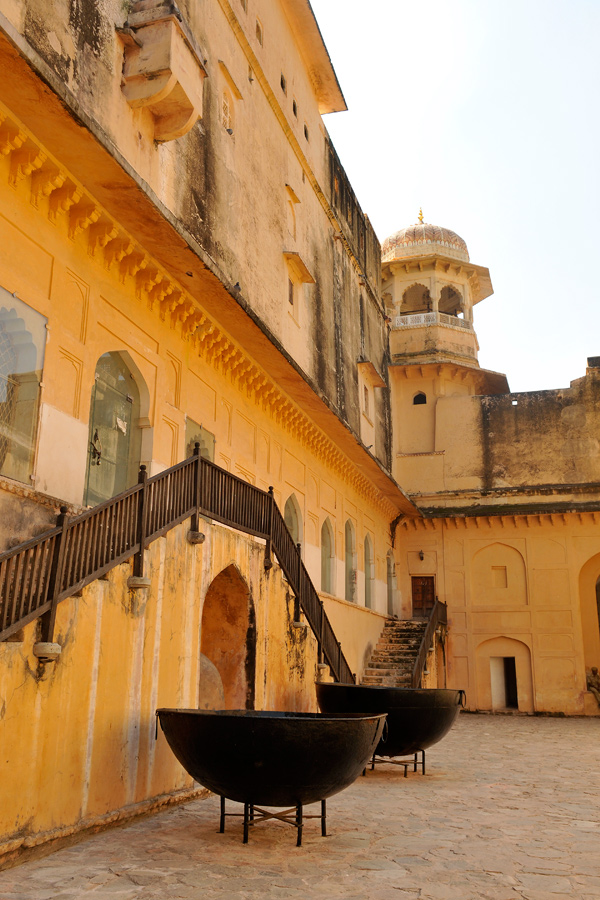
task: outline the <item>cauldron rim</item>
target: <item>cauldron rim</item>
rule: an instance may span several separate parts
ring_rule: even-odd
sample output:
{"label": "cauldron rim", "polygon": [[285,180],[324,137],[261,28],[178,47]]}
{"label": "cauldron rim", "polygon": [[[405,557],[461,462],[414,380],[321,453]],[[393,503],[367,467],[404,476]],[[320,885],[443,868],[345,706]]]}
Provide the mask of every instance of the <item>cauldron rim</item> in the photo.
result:
{"label": "cauldron rim", "polygon": [[231,716],[242,718],[281,719],[286,718],[322,721],[330,719],[337,721],[352,720],[369,718],[374,719],[387,715],[386,713],[358,712],[344,712],[336,713],[293,711],[266,710],[226,709],[216,710],[177,707],[179,708],[157,708],[155,712],[156,717],[163,713],[185,713],[198,715]]}

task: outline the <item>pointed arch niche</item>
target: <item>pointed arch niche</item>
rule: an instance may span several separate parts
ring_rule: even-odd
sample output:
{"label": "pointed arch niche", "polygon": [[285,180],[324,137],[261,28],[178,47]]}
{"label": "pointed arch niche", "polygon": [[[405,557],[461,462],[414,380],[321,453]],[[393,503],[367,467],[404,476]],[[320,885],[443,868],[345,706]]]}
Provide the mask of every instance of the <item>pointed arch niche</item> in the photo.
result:
{"label": "pointed arch niche", "polygon": [[256,619],[254,606],[248,585],[235,565],[231,564],[214,579],[209,587],[204,601],[201,625],[201,655],[199,701],[200,708],[215,708],[214,704],[222,695],[225,709],[254,709],[255,701],[256,647]]}
{"label": "pointed arch niche", "polygon": [[534,712],[534,707],[531,653],[529,646],[522,641],[504,636],[499,636],[484,641],[476,648],[477,708],[481,710],[494,710],[517,709],[521,712]]}
{"label": "pointed arch niche", "polygon": [[514,547],[500,542],[495,542],[477,551],[473,558],[471,568],[471,587],[474,606],[493,606],[516,607],[527,605],[528,595],[525,560],[520,551]]}

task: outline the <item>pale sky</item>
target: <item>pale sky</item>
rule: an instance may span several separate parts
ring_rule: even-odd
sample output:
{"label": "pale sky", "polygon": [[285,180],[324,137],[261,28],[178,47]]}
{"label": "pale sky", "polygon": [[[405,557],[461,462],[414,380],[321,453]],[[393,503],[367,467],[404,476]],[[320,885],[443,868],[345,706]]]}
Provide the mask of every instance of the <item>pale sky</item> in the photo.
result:
{"label": "pale sky", "polygon": [[420,205],[426,221],[452,229],[466,240],[472,262],[489,267],[495,293],[474,308],[474,322],[480,345],[480,366],[507,373],[512,392],[568,387],[569,382],[584,375],[587,356],[600,356],[600,295],[596,273],[600,239],[600,122],[600,0],[369,0],[311,0],[350,111],[325,116],[325,122],[360,202],[380,239],[416,221]]}

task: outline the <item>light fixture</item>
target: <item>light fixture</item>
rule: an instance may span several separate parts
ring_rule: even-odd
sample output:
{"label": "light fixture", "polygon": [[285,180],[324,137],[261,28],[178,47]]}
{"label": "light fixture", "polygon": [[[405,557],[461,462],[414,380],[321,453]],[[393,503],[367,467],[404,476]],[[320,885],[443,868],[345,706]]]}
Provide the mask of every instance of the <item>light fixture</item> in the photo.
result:
{"label": "light fixture", "polygon": [[419,552],[419,558],[422,562],[424,559],[424,553],[421,549]]}

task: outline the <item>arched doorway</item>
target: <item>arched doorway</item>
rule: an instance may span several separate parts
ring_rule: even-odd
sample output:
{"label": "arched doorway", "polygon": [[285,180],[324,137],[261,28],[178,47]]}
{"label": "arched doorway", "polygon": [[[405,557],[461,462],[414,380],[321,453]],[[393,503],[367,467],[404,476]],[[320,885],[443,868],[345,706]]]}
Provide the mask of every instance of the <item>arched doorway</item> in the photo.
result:
{"label": "arched doorway", "polygon": [[141,454],[141,431],[138,425],[140,417],[140,388],[137,382],[142,376],[135,375],[125,353],[109,352],[100,357],[96,366],[95,381],[91,396],[88,453],[84,505],[93,506],[111,498],[134,484],[137,478]]}
{"label": "arched doorway", "polygon": [[476,651],[477,708],[483,710],[506,710],[514,709],[523,712],[534,712],[534,706],[531,649],[522,641],[504,636],[500,636],[483,641],[478,647]]}
{"label": "arched doorway", "polygon": [[[225,709],[253,709],[255,704],[256,622],[254,606],[248,586],[236,567],[232,564],[222,571],[212,582],[205,597],[201,625],[201,653],[213,666],[201,665],[199,705],[202,709],[211,704],[211,698],[218,695],[221,686]],[[210,683],[203,684],[202,673],[211,669]],[[217,674],[221,683],[219,687]]]}
{"label": "arched doorway", "polygon": [[584,648],[585,667],[587,671],[593,666],[600,667],[600,553],[593,557],[582,567],[579,578],[579,588],[581,619]]}

